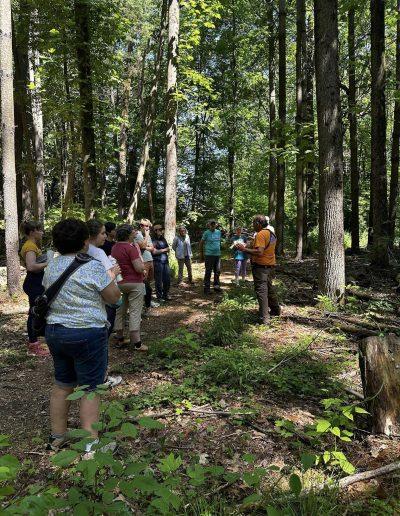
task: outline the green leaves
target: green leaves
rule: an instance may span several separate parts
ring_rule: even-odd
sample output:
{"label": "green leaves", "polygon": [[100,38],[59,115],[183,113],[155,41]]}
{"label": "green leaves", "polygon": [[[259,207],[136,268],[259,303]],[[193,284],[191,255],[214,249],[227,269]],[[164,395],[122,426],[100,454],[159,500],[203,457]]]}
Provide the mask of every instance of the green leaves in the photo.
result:
{"label": "green leaves", "polygon": [[164,473],[169,474],[174,472],[179,469],[179,468],[183,463],[183,462],[180,456],[175,457],[173,453],[170,453],[168,456],[162,459],[161,460],[158,465],[159,470]]}
{"label": "green leaves", "polygon": [[61,468],[63,468],[69,466],[78,456],[79,455],[77,451],[73,450],[63,450],[55,455],[50,459],[53,464]]}
{"label": "green leaves", "polygon": [[291,490],[293,494],[297,497],[299,496],[302,490],[302,483],[300,477],[296,474],[292,474],[289,479],[289,485]]}
{"label": "green leaves", "polygon": [[138,433],[138,430],[136,426],[135,426],[131,423],[123,423],[121,426],[121,434],[125,437],[129,437],[133,438],[137,437]]}
{"label": "green leaves", "polygon": [[150,417],[144,416],[146,417],[143,417],[138,420],[138,424],[143,427],[149,429],[163,429],[164,425],[158,421],[153,419]]}

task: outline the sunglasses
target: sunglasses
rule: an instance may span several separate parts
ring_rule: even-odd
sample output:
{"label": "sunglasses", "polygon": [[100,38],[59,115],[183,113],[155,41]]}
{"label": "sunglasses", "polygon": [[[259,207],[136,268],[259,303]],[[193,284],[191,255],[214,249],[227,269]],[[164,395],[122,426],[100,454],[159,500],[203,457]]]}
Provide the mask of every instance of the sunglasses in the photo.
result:
{"label": "sunglasses", "polygon": [[144,224],[140,224],[140,227],[149,227],[149,225]]}

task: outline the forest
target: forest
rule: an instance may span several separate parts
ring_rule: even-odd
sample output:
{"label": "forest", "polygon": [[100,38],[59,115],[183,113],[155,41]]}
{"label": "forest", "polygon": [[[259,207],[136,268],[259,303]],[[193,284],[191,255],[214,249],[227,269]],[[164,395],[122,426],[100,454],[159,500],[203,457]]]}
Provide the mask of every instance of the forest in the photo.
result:
{"label": "forest", "polygon": [[[0,514],[148,514],[239,515],[399,514],[400,378],[400,225],[398,216],[400,149],[400,0],[0,0],[1,167],[0,174]],[[122,375],[123,382],[112,390],[99,385],[92,396],[100,399],[100,446],[89,460],[81,457],[89,436],[79,425],[79,409],[72,404],[70,419],[72,445],[54,454],[43,450],[50,427],[48,396],[53,380],[52,360],[26,353],[28,300],[22,286],[29,267],[20,260],[23,222],[36,221],[44,229],[43,248],[54,248],[54,226],[69,218],[136,225],[146,219],[161,227],[170,251],[171,297],[141,316],[146,355],[109,345],[109,372]],[[276,236],[274,285],[283,311],[264,325],[257,324],[257,282],[235,276],[231,239],[239,226],[250,235],[255,215],[266,214]],[[221,231],[221,288],[207,297],[201,244],[212,219]],[[193,279],[182,287],[172,243],[184,225],[193,246]],[[68,402],[90,397],[81,385],[68,396]]]}

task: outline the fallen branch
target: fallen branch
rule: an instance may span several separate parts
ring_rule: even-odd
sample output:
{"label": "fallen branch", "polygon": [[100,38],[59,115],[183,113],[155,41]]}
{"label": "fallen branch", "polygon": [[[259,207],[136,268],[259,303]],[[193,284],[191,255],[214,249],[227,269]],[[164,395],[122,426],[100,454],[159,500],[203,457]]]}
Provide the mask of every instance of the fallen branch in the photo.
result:
{"label": "fallen branch", "polygon": [[350,388],[345,387],[343,390],[349,394],[350,394],[359,399],[363,401],[365,401],[363,394]]}
{"label": "fallen branch", "polygon": [[339,481],[339,488],[345,488],[357,482],[369,480],[376,477],[391,473],[395,471],[400,470],[400,460],[399,462],[395,462],[379,468],[348,476],[344,478]]}

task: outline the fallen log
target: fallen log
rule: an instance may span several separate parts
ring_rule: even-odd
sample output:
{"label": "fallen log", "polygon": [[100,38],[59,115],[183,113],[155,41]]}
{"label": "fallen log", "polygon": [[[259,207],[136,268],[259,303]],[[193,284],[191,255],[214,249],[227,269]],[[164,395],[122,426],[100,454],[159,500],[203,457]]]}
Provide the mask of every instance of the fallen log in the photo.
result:
{"label": "fallen log", "polygon": [[376,477],[391,473],[395,471],[400,470],[400,460],[399,462],[395,462],[379,468],[359,473],[342,478],[339,482],[339,488],[345,488],[352,484],[362,481],[369,480]]}
{"label": "fallen log", "polygon": [[385,337],[370,337],[363,340],[359,345],[360,369],[366,407],[370,414],[371,429],[373,433],[381,433],[389,436],[400,433],[400,338],[392,334]]}

